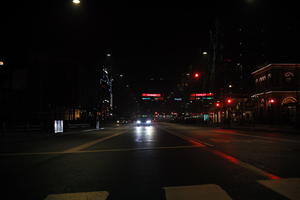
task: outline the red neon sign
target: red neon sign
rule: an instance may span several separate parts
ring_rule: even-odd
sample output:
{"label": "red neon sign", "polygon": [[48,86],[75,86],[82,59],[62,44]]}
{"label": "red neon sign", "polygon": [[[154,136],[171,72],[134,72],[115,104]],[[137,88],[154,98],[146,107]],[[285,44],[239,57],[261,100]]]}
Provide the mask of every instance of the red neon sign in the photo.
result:
{"label": "red neon sign", "polygon": [[155,94],[143,93],[142,96],[145,97],[161,97],[161,94]]}
{"label": "red neon sign", "polygon": [[196,94],[191,94],[191,96],[196,97],[201,97],[210,96],[214,96],[214,94],[212,93],[194,93]]}

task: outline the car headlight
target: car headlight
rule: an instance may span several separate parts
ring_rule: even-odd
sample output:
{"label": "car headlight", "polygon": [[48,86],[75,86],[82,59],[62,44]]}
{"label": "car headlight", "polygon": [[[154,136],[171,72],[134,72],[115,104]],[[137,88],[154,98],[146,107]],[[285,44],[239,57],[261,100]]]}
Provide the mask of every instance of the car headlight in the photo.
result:
{"label": "car headlight", "polygon": [[146,123],[149,124],[151,123],[151,120],[147,120]]}
{"label": "car headlight", "polygon": [[141,121],[139,120],[138,119],[136,123],[138,124],[141,124]]}

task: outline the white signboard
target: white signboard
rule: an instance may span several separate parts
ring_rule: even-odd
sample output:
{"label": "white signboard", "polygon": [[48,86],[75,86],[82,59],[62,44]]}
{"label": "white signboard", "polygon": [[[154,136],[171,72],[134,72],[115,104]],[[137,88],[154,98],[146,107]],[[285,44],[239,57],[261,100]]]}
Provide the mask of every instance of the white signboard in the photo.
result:
{"label": "white signboard", "polygon": [[100,122],[98,120],[96,123],[96,129],[98,130],[100,127]]}
{"label": "white signboard", "polygon": [[59,133],[63,132],[63,120],[55,120],[54,123],[54,131],[55,133]]}

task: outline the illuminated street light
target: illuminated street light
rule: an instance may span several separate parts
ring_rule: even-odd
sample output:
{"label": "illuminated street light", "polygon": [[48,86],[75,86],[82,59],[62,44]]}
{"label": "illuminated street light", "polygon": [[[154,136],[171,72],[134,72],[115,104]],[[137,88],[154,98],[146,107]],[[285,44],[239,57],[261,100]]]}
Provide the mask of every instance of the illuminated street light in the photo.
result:
{"label": "illuminated street light", "polygon": [[107,57],[111,57],[111,54],[109,53],[108,52]]}
{"label": "illuminated street light", "polygon": [[0,61],[0,66],[3,66],[4,64],[4,62],[2,61]]}
{"label": "illuminated street light", "polygon": [[206,55],[207,55],[207,52],[205,51],[201,54]]}
{"label": "illuminated street light", "polygon": [[73,4],[78,5],[80,4],[80,0],[72,0]]}
{"label": "illuminated street light", "polygon": [[230,84],[229,87],[230,88],[234,87]]}

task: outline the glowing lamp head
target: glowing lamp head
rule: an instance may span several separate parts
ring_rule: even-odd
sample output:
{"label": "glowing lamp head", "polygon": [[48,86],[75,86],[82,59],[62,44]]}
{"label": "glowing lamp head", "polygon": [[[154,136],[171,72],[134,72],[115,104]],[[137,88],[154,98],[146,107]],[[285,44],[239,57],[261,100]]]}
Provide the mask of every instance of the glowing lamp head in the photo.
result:
{"label": "glowing lamp head", "polygon": [[72,0],[73,4],[79,5],[80,4],[80,0],[73,0],[73,2]]}

